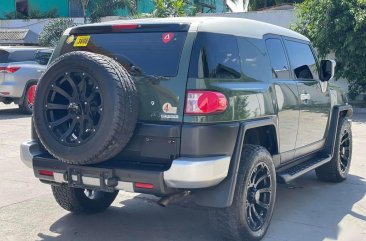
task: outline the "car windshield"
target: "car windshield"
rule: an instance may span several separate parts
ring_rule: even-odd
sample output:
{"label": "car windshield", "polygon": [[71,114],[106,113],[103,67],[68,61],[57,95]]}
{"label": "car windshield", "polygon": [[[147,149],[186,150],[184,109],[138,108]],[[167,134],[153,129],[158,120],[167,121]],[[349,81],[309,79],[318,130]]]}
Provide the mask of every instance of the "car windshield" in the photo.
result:
{"label": "car windshield", "polygon": [[110,57],[116,60],[120,63],[133,75],[157,76],[172,77],[177,76],[180,59],[187,32],[171,32],[167,33],[157,32],[152,32],[150,33],[126,33],[118,34],[114,33],[98,34],[91,34],[86,46],[76,46],[77,36],[75,36],[75,41],[66,41],[60,53],[63,54],[74,51],[87,51],[102,54]]}

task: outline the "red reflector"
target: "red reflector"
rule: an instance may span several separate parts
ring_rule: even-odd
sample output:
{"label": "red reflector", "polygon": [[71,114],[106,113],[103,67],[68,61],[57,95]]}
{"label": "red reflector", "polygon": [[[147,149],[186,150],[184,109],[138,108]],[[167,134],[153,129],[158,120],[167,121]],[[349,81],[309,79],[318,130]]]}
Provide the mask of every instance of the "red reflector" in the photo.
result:
{"label": "red reflector", "polygon": [[53,177],[54,176],[54,172],[53,171],[43,170],[39,170],[39,174],[45,176]]}
{"label": "red reflector", "polygon": [[5,95],[10,95],[10,92],[0,92],[0,94]]}
{"label": "red reflector", "polygon": [[136,29],[140,26],[136,24],[118,24],[116,25],[112,25],[112,29],[115,30],[125,30]]}
{"label": "red reflector", "polygon": [[13,73],[14,73],[20,69],[20,67],[16,67],[15,66],[11,67],[0,67],[0,72]]}
{"label": "red reflector", "polygon": [[154,185],[153,184],[145,183],[135,183],[135,187],[138,188],[149,189],[153,189],[154,187]]}
{"label": "red reflector", "polygon": [[213,91],[189,91],[187,92],[185,113],[188,114],[210,114],[224,112],[227,108],[227,101],[226,97],[222,93]]}

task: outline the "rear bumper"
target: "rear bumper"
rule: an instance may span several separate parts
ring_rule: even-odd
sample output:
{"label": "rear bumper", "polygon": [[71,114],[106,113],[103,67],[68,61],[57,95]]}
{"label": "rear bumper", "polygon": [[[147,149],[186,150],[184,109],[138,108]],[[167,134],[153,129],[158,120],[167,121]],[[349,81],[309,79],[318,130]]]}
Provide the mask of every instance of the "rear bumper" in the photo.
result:
{"label": "rear bumper", "polygon": [[4,81],[0,83],[0,92],[3,92],[8,93],[6,94],[2,94],[0,93],[0,97],[19,98],[21,98],[23,94],[25,86],[26,86],[26,82],[20,81]]}
{"label": "rear bumper", "polygon": [[[150,193],[157,195],[164,195],[176,192],[179,189],[193,189],[210,187],[216,185],[227,177],[231,158],[230,156],[217,156],[197,158],[180,157],[180,158],[173,160],[171,167],[167,170],[140,170],[123,168],[105,165],[81,166],[67,165],[55,159],[48,155],[42,154],[37,141],[29,141],[22,144],[20,152],[23,163],[29,167],[33,168],[35,176],[43,181],[53,184],[69,183],[72,186],[84,188],[89,187],[102,188],[106,190],[122,190],[134,192]],[[152,184],[154,188],[148,189],[144,189],[136,187],[135,183],[145,183]],[[39,174],[44,170],[53,172],[52,176]]]}

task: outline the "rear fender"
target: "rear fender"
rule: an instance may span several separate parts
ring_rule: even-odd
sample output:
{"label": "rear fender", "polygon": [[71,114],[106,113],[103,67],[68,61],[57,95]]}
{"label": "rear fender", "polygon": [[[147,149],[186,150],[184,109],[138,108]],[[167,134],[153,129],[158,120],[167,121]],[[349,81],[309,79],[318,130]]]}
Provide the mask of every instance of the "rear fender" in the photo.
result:
{"label": "rear fender", "polygon": [[[237,137],[236,143],[233,155],[231,161],[227,178],[215,187],[198,191],[194,193],[195,202],[199,205],[209,207],[222,208],[231,206],[233,200],[237,179],[237,175],[239,167],[243,145],[246,133],[249,129],[267,126],[274,126],[276,131],[277,139],[278,144],[277,125],[277,117],[276,116],[244,122],[240,123],[239,133]],[[278,155],[273,156],[274,161],[278,159],[277,157]]]}

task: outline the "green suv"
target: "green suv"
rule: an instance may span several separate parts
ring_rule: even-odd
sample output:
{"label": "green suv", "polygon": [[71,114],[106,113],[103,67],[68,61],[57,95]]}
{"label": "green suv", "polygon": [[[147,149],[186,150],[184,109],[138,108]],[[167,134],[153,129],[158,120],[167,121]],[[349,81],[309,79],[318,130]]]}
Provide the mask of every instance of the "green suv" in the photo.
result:
{"label": "green suv", "polygon": [[225,238],[231,240],[259,240],[266,234],[273,212],[277,183],[286,183],[312,170],[324,181],[340,182],[346,179],[350,166],[352,151],[352,136],[350,119],[352,112],[345,95],[328,82],[334,76],[335,62],[328,60],[318,62],[308,39],[294,31],[264,23],[245,19],[212,17],[214,18],[175,18],[120,21],[79,26],[66,30],[52,57],[50,66],[38,84],[34,106],[32,140],[21,144],[21,159],[33,169],[35,176],[45,183],[51,185],[55,199],[62,208],[75,213],[87,213],[100,211],[109,207],[120,190],[161,196],[159,204],[164,206],[176,198],[192,195],[198,205],[209,207],[210,219],[216,230]]}

